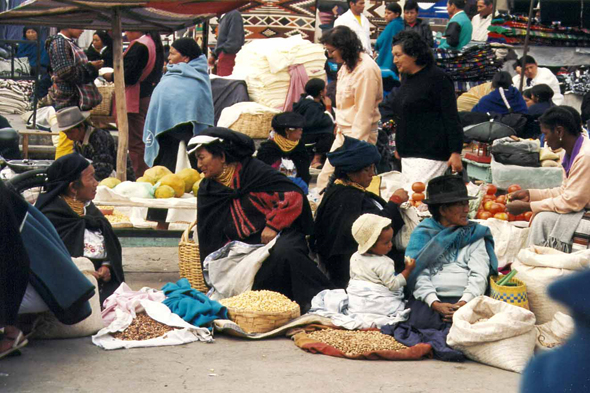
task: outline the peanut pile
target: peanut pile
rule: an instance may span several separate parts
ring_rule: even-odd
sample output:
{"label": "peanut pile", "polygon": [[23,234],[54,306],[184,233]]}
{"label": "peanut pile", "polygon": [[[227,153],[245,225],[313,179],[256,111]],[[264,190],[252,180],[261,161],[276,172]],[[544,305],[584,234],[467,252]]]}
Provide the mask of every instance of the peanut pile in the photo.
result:
{"label": "peanut pile", "polygon": [[407,347],[398,342],[391,336],[383,334],[378,331],[354,331],[331,329],[324,329],[308,333],[308,336],[311,338],[333,347],[343,352],[348,356],[354,356],[370,352],[387,350],[396,351],[406,349]]}
{"label": "peanut pile", "polygon": [[154,320],[145,313],[139,313],[129,326],[122,332],[113,333],[113,338],[129,341],[136,340],[140,341],[155,338],[162,336],[168,332],[175,330],[175,328],[168,326]]}
{"label": "peanut pile", "polygon": [[112,214],[104,216],[111,224],[120,223],[130,223],[130,219],[128,216],[121,213],[116,210],[114,210]]}
{"label": "peanut pile", "polygon": [[282,312],[291,311],[299,307],[297,303],[292,301],[284,295],[276,292],[265,290],[261,290],[259,291],[248,291],[233,297],[221,300],[220,303],[230,309],[237,311],[249,311],[272,312]]}

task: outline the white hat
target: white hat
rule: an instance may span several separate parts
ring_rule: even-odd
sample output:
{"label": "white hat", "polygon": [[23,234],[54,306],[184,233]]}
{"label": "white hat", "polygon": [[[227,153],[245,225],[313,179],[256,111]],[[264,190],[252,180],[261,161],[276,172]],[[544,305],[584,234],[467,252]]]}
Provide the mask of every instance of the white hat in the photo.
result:
{"label": "white hat", "polygon": [[391,219],[377,215],[368,213],[362,215],[354,221],[352,228],[352,234],[358,245],[358,252],[362,254],[366,253],[377,241],[383,229],[391,224]]}
{"label": "white hat", "polygon": [[191,154],[193,153],[199,148],[204,145],[210,144],[211,143],[217,141],[223,142],[223,139],[218,137],[211,136],[205,135],[199,135],[192,137],[189,141],[187,148],[188,148],[187,154]]}

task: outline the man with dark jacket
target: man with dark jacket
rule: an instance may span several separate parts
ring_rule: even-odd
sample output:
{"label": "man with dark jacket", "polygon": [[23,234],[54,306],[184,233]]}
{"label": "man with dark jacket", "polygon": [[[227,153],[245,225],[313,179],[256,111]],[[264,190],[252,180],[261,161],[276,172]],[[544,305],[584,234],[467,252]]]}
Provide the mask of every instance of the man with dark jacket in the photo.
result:
{"label": "man with dark jacket", "polygon": [[234,10],[222,15],[218,27],[218,35],[216,47],[212,50],[208,60],[209,66],[212,67],[217,63],[217,75],[222,76],[228,76],[232,74],[235,63],[235,59],[236,55],[244,44],[245,37],[242,16],[238,10]]}
{"label": "man with dark jacket", "polygon": [[417,32],[420,36],[427,44],[431,49],[434,45],[433,35],[428,22],[418,17],[419,8],[416,0],[407,0],[404,6],[404,30],[409,30]]}

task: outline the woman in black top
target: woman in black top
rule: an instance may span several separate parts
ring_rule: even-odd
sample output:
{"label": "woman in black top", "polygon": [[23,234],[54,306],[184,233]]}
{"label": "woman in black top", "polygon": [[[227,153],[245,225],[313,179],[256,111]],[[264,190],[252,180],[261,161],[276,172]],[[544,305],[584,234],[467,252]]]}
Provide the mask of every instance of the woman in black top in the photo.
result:
{"label": "woman in black top", "polygon": [[394,40],[392,52],[395,64],[402,75],[402,82],[396,96],[395,111],[397,121],[396,140],[397,154],[402,160],[403,185],[406,190],[410,189],[412,184],[417,181],[426,182],[432,178],[443,174],[449,165],[456,172],[462,171],[461,156],[463,133],[458,114],[454,86],[450,78],[434,64],[434,59],[430,49],[416,32],[404,31],[398,34]]}
{"label": "woman in black top", "polygon": [[89,61],[102,60],[104,61],[104,67],[113,67],[113,48],[112,50],[113,42],[111,37],[106,31],[102,30],[97,30],[93,35],[93,39],[91,44],[85,51]]}

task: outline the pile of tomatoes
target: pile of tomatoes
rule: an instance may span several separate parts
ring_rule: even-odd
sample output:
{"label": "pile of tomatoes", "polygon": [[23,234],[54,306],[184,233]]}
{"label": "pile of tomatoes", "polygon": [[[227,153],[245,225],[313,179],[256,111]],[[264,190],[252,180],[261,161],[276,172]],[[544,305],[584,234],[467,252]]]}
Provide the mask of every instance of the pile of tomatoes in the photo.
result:
{"label": "pile of tomatoes", "polygon": [[425,199],[425,195],[424,192],[426,188],[425,184],[421,182],[416,182],[412,184],[412,189],[414,193],[412,195],[409,202],[412,204],[410,205],[417,207],[423,204],[423,200]]}
{"label": "pile of tomatoes", "polygon": [[497,191],[497,187],[493,185],[488,185],[486,192],[479,209],[476,218],[479,219],[486,220],[490,218],[494,218],[507,221],[530,221],[533,212],[527,212],[521,215],[515,216],[507,212],[506,207],[507,200],[507,195],[516,191],[521,190],[521,186],[514,184],[508,188],[508,194],[496,196]]}

